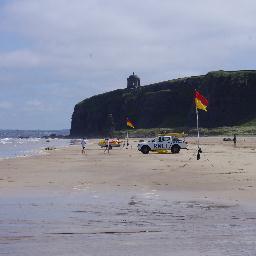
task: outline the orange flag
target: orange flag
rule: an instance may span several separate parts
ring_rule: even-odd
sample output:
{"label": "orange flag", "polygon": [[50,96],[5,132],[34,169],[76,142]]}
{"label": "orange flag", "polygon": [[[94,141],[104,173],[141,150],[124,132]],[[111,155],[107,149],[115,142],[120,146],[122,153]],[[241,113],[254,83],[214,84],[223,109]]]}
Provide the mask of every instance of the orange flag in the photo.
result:
{"label": "orange flag", "polygon": [[133,128],[135,128],[135,126],[134,126],[132,121],[127,118],[127,126]]}

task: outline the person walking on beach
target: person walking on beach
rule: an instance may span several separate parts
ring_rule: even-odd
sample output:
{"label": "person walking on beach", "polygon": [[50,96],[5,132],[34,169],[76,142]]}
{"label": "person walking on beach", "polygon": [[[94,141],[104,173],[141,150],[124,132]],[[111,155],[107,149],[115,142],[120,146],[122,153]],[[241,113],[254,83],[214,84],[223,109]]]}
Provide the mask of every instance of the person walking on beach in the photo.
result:
{"label": "person walking on beach", "polygon": [[105,153],[107,151],[109,155],[110,145],[110,143],[108,137],[106,140],[105,138],[106,146],[104,152]]}
{"label": "person walking on beach", "polygon": [[81,141],[82,151],[81,150],[82,154],[85,154],[86,151],[85,150],[86,142],[84,137]]}

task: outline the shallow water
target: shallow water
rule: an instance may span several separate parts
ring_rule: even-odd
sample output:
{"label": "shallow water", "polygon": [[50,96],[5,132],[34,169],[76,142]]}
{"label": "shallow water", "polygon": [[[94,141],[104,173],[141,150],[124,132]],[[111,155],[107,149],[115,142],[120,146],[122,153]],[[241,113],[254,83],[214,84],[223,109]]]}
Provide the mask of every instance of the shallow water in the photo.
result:
{"label": "shallow water", "polygon": [[70,140],[64,139],[49,139],[49,140],[38,138],[30,138],[26,139],[12,138],[0,138],[0,159],[3,158],[17,157],[24,156],[28,156],[40,154],[43,149],[47,147],[51,147],[57,148],[67,146],[69,145]]}
{"label": "shallow water", "polygon": [[204,200],[193,200],[187,201],[171,199],[168,193],[159,193],[155,191],[126,192],[122,191],[116,191],[109,193],[104,193],[75,190],[71,193],[42,194],[38,195],[33,194],[16,197],[6,197],[0,199],[0,255],[24,256],[35,255],[39,256],[44,255],[183,255],[255,255],[256,249],[255,237],[256,233],[256,213],[246,210],[238,205],[220,204]]}

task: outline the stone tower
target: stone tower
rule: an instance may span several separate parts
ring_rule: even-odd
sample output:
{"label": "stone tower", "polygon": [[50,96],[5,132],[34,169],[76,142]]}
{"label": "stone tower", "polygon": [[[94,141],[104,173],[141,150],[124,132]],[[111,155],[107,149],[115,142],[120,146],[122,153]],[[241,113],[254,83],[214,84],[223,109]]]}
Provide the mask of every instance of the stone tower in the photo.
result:
{"label": "stone tower", "polygon": [[134,74],[134,71],[133,74],[128,77],[127,80],[127,88],[130,89],[136,89],[140,87],[140,78],[138,76]]}

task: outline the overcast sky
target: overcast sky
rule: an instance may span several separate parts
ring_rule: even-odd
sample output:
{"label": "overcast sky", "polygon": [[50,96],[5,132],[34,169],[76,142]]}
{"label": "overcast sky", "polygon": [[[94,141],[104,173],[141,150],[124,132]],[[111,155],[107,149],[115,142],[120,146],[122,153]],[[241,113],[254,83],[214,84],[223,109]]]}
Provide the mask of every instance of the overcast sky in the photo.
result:
{"label": "overcast sky", "polygon": [[140,78],[143,85],[179,77],[202,74],[215,70],[221,70],[256,69],[256,0],[250,0],[121,0],[0,0],[0,31],[1,35],[0,46],[0,129],[55,129],[70,128],[71,117],[75,103],[93,95],[115,89],[126,87],[126,78],[134,71]]}

